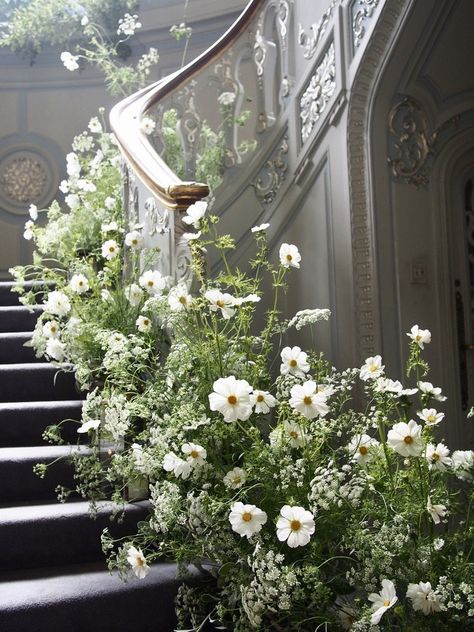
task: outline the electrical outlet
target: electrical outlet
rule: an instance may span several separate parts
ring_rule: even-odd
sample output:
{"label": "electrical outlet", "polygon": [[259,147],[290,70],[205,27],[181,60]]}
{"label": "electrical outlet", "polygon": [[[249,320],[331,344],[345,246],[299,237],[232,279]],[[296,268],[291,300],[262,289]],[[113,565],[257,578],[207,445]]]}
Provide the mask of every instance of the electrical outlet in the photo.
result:
{"label": "electrical outlet", "polygon": [[410,268],[411,284],[424,285],[428,284],[427,273],[427,267],[425,261],[413,261],[411,264]]}

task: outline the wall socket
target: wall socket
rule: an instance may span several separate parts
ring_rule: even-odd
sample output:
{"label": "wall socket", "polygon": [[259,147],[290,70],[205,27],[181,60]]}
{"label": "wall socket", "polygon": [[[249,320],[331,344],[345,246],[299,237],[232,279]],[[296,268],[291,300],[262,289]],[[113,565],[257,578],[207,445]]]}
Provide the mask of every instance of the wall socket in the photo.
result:
{"label": "wall socket", "polygon": [[410,265],[410,280],[411,284],[421,285],[425,285],[428,283],[427,266],[425,261],[412,261]]}

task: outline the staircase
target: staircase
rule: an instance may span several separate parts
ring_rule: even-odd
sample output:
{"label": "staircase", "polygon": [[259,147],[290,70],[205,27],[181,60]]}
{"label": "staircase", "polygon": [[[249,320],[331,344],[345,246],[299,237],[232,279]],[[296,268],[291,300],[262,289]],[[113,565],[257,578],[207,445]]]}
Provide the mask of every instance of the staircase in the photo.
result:
{"label": "staircase", "polygon": [[[76,499],[65,504],[57,503],[54,490],[57,484],[74,487],[73,474],[65,458],[73,450],[87,453],[87,446],[50,446],[43,441],[42,434],[46,426],[65,419],[72,419],[64,427],[64,437],[76,445],[78,424],[74,420],[80,420],[82,402],[71,373],[58,373],[50,364],[36,360],[32,349],[22,346],[31,336],[37,315],[18,303],[18,295],[11,293],[12,283],[0,281],[0,632],[44,632],[54,630],[76,632],[171,632],[175,626],[173,602],[177,587],[174,564],[161,563],[153,566],[148,576],[142,581],[133,577],[126,583],[107,571],[100,545],[100,534],[107,525],[114,536],[135,533],[137,523],[146,513],[146,503],[128,504],[123,524],[110,523],[111,504],[105,501],[100,505],[96,520],[89,518],[88,503]],[[33,465],[47,462],[58,461],[43,480],[33,473]]]}

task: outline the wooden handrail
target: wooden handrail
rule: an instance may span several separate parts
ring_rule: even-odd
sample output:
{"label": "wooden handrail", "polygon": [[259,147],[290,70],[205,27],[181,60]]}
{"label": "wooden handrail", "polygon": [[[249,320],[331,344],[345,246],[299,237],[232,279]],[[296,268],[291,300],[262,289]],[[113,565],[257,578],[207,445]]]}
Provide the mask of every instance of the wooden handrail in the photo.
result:
{"label": "wooden handrail", "polygon": [[183,68],[121,101],[112,108],[110,115],[111,126],[122,152],[137,175],[167,208],[175,210],[186,210],[190,205],[208,195],[209,191],[207,184],[183,181],[172,171],[155,150],[146,134],[140,128],[141,119],[151,107],[155,105],[221,56],[235,41],[252,20],[265,0],[250,0],[240,16],[216,43]]}

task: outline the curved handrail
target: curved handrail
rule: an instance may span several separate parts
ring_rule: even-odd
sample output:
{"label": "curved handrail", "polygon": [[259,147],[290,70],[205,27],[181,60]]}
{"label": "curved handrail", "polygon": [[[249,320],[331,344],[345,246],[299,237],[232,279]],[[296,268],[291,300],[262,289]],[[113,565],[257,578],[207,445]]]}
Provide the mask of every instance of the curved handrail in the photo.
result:
{"label": "curved handrail", "polygon": [[110,123],[122,152],[138,176],[167,208],[175,210],[186,210],[188,206],[209,194],[209,188],[205,183],[183,181],[172,171],[155,150],[146,134],[140,128],[140,121],[149,109],[211,63],[230,47],[251,21],[265,0],[250,0],[238,19],[213,45],[185,67],[128,97],[114,106],[110,114]]}

